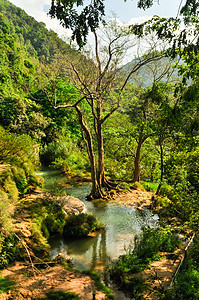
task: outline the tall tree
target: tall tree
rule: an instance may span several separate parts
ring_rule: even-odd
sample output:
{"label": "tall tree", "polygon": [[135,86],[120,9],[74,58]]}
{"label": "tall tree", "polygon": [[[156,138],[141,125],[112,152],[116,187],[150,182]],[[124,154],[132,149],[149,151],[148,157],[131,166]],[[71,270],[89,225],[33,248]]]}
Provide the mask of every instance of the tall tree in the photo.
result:
{"label": "tall tree", "polygon": [[99,37],[99,33],[94,32],[94,42],[95,40],[94,56],[91,58],[91,52],[85,52],[84,55],[76,53],[76,55],[67,59],[65,66],[62,58],[60,70],[67,73],[72,84],[79,93],[79,97],[75,99],[66,99],[60,103],[56,93],[56,88],[53,98],[53,104],[56,109],[61,108],[75,108],[77,112],[80,126],[81,125],[83,136],[87,146],[87,150],[90,162],[91,168],[92,185],[91,198],[99,198],[104,197],[103,188],[113,188],[112,184],[105,178],[104,152],[103,131],[103,127],[106,120],[119,108],[122,95],[130,77],[140,68],[153,60],[160,60],[161,54],[154,51],[144,56],[139,60],[136,63],[128,73],[126,77],[122,78],[120,70],[122,58],[130,46],[134,46],[135,42],[129,39],[129,31],[124,28],[111,23],[105,27],[100,39],[104,43],[100,46]]}

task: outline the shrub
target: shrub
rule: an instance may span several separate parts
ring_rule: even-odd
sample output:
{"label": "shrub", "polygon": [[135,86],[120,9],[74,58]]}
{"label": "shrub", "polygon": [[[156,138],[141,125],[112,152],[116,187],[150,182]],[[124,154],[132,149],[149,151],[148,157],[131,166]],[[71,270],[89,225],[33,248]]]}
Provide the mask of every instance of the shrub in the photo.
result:
{"label": "shrub", "polygon": [[54,168],[62,170],[66,173],[71,175],[78,174],[81,170],[85,169],[87,162],[84,155],[81,152],[78,147],[73,141],[69,135],[65,137],[61,137],[57,142],[52,142],[48,145],[41,149],[40,156],[42,164],[46,166],[50,166]]}
{"label": "shrub", "polygon": [[48,238],[52,235],[63,231],[63,227],[65,223],[65,215],[60,205],[54,201],[50,199],[44,198],[38,198],[36,202],[31,205],[30,210],[31,217],[32,221],[31,229],[33,236],[34,250],[39,254],[44,254],[44,255],[48,253],[50,249],[48,242]]}
{"label": "shrub", "polygon": [[57,202],[50,199],[45,198],[37,199],[37,203],[33,204],[31,208],[31,216],[34,223],[35,223],[41,228],[42,232],[46,238],[48,238],[52,235],[57,233],[61,233],[63,231],[63,227],[65,223],[65,215],[62,209],[62,208]]}
{"label": "shrub", "polygon": [[103,227],[102,226],[102,225],[98,223],[95,217],[95,216],[92,215],[87,213],[86,214],[82,213],[78,215],[72,215],[67,218],[66,221],[63,232],[64,237],[69,238],[79,238],[87,236],[90,232],[96,231]]}
{"label": "shrub", "polygon": [[195,239],[194,243],[189,250],[186,258],[183,264],[177,277],[174,282],[174,286],[170,290],[166,292],[163,299],[167,300],[184,299],[190,300],[193,299],[199,299],[199,264],[198,266],[199,260],[199,243],[198,239]]}
{"label": "shrub", "polygon": [[150,191],[156,191],[158,187],[158,184],[157,183],[149,182],[142,182],[142,184],[145,189],[145,190]]}

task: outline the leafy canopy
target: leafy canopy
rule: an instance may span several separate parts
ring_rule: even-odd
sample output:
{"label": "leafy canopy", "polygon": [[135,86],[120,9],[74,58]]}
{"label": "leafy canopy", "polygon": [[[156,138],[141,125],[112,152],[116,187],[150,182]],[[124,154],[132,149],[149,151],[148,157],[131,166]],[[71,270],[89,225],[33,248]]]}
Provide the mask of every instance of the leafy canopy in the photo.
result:
{"label": "leafy canopy", "polygon": [[[101,22],[105,22],[105,5],[104,0],[89,0],[90,3],[86,5],[86,1],[80,0],[52,0],[49,15],[54,18],[57,18],[64,27],[72,30],[72,39],[76,41],[80,48],[86,44],[89,28],[93,33],[98,27]],[[198,16],[199,4],[197,0],[187,0],[182,8],[179,0],[179,4],[180,14],[183,15],[184,19],[186,23]],[[144,10],[151,7],[158,0],[137,0],[137,7]],[[125,3],[128,0],[124,0]]]}

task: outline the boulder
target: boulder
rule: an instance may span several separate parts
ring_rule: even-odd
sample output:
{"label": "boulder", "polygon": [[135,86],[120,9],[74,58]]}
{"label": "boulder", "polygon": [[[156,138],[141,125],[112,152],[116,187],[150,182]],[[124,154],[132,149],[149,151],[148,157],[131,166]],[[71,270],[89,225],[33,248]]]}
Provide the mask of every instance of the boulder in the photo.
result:
{"label": "boulder", "polygon": [[76,214],[76,215],[84,211],[85,209],[85,205],[82,201],[77,198],[68,195],[68,196],[61,197],[58,199],[57,199],[59,203],[63,208],[63,209],[66,213],[67,214]]}

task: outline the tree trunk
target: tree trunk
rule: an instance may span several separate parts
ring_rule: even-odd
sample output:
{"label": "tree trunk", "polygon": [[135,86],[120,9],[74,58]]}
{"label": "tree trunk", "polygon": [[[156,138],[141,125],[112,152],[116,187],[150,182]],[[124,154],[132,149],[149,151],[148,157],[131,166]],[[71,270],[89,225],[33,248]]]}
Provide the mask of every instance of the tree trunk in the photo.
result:
{"label": "tree trunk", "polygon": [[136,154],[134,162],[134,175],[133,182],[140,181],[140,166],[141,152],[141,148],[143,143],[143,139],[141,138],[139,138],[137,148]]}
{"label": "tree trunk", "polygon": [[164,168],[163,153],[163,143],[160,139],[159,142],[160,149],[161,165],[161,171],[160,182],[157,189],[156,194],[157,195],[159,194],[161,186],[162,186],[163,179],[164,173]]}
{"label": "tree trunk", "polygon": [[104,153],[103,138],[103,134],[101,118],[101,102],[102,101],[98,100],[97,113],[97,134],[98,152],[98,182],[99,186],[104,186],[105,184],[105,178],[104,161]]}
{"label": "tree trunk", "polygon": [[85,134],[85,139],[87,147],[87,150],[90,162],[91,167],[91,171],[92,189],[90,195],[87,196],[88,199],[98,199],[103,197],[104,196],[102,190],[101,191],[101,186],[98,181],[98,176],[96,168],[95,159],[95,157],[93,147],[92,137],[89,129],[86,125],[83,118],[83,114],[81,110],[77,105],[76,108],[78,115],[79,121],[82,129]]}

